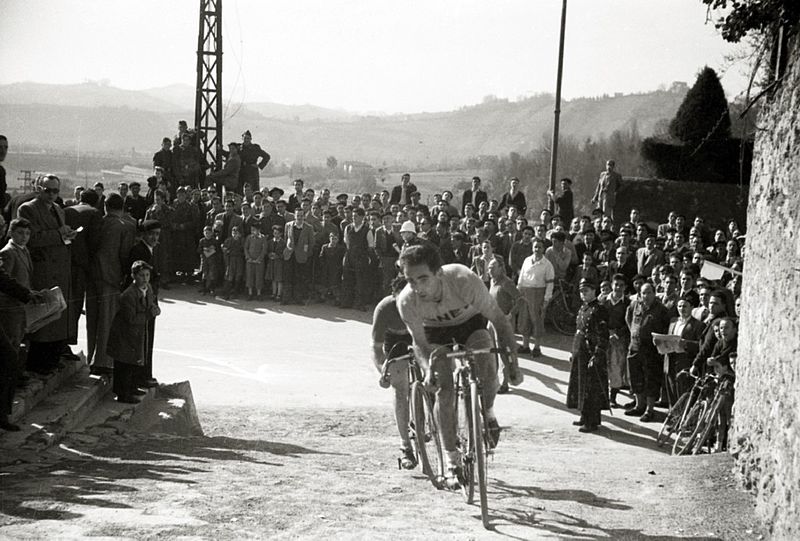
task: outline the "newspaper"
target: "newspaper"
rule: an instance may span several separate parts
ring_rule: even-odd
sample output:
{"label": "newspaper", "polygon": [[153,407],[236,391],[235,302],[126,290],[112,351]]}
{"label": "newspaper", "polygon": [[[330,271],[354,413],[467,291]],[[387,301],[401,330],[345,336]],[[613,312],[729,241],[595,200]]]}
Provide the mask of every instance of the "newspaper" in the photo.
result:
{"label": "newspaper", "polygon": [[59,319],[61,313],[67,306],[61,289],[58,285],[51,289],[42,291],[43,296],[40,301],[27,303],[24,307],[26,314],[26,333],[34,333],[50,323]]}
{"label": "newspaper", "polygon": [[681,337],[676,335],[669,335],[656,333],[652,333],[653,342],[660,354],[680,353],[684,353],[685,349],[681,344]]}

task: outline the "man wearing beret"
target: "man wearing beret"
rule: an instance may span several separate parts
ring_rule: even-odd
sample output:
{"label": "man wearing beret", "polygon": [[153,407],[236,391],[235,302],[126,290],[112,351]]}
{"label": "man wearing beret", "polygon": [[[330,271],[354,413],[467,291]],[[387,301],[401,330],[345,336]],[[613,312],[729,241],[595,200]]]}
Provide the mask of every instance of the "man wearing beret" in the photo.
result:
{"label": "man wearing beret", "polygon": [[596,300],[596,284],[584,278],[579,284],[580,297],[583,303],[578,313],[576,333],[573,340],[570,375],[568,387],[566,404],[568,408],[580,410],[580,418],[572,423],[580,427],[579,432],[594,432],[601,424],[601,410],[608,407],[608,381],[606,352],[609,338],[607,309]]}

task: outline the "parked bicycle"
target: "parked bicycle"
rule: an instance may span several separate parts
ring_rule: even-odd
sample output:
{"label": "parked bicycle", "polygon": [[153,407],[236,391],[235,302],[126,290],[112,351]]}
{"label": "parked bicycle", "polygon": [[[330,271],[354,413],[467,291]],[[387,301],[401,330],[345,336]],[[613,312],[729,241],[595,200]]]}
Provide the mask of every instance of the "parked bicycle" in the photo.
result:
{"label": "parked bicycle", "polygon": [[718,380],[717,376],[709,373],[698,379],[690,391],[690,395],[680,422],[676,431],[672,451],[673,456],[686,454],[692,450],[692,446],[698,437],[703,426],[702,422],[715,396]]}
{"label": "parked bicycle", "polygon": [[554,284],[553,295],[551,300],[546,309],[546,319],[558,333],[569,336],[574,336],[576,329],[576,318],[580,302],[571,284],[567,281],[559,278]]}
{"label": "parked bicycle", "polygon": [[383,364],[379,384],[385,388],[389,386],[389,380],[388,371],[390,366],[396,362],[407,361],[408,369],[409,393],[408,397],[409,411],[409,434],[415,456],[420,464],[423,472],[436,488],[441,488],[444,476],[444,466],[441,442],[434,413],[434,395],[425,390],[423,383],[423,375],[414,355],[406,344],[396,344],[389,352],[387,359]]}

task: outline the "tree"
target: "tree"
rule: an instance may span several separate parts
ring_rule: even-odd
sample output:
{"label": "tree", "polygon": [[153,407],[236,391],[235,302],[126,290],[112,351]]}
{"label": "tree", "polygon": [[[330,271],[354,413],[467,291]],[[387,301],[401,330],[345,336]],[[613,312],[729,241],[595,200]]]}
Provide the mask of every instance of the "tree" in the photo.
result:
{"label": "tree", "polygon": [[716,73],[712,68],[705,66],[699,74],[695,83],[687,93],[683,101],[669,127],[670,135],[681,142],[691,145],[696,145],[705,140],[724,140],[730,138],[730,128],[731,124],[727,101],[722,86]]}
{"label": "tree", "polygon": [[326,164],[328,168],[328,169],[333,170],[337,168],[338,163],[337,159],[333,156],[328,156],[326,160]]}

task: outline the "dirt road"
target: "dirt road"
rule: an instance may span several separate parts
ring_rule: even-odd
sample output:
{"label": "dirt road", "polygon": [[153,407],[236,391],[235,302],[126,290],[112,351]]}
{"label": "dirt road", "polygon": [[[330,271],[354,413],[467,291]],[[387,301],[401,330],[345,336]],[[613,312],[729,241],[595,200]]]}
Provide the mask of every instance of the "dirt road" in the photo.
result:
{"label": "dirt road", "polygon": [[464,539],[758,539],[762,532],[753,515],[749,496],[735,489],[728,455],[671,458],[653,445],[656,427],[621,417],[604,417],[604,428],[592,435],[579,434],[570,423],[575,415],[563,407],[568,371],[565,339],[552,337],[545,359],[521,361],[527,381],[510,395],[499,397],[495,410],[506,429],[489,469],[492,530],[482,529],[477,507],[464,504],[459,494],[436,490],[418,473],[397,470],[397,442],[388,393],[377,386],[376,375],[367,358],[369,328],[364,313],[320,307],[293,307],[284,313],[272,305],[255,309],[215,302],[216,306],[201,306],[186,289],[171,292],[157,331],[157,377],[164,382],[190,379],[206,436],[193,438],[129,433],[97,441],[77,434],[47,454],[0,471],[0,538],[75,538],[79,537],[219,539],[269,538],[386,539],[427,538]]}

